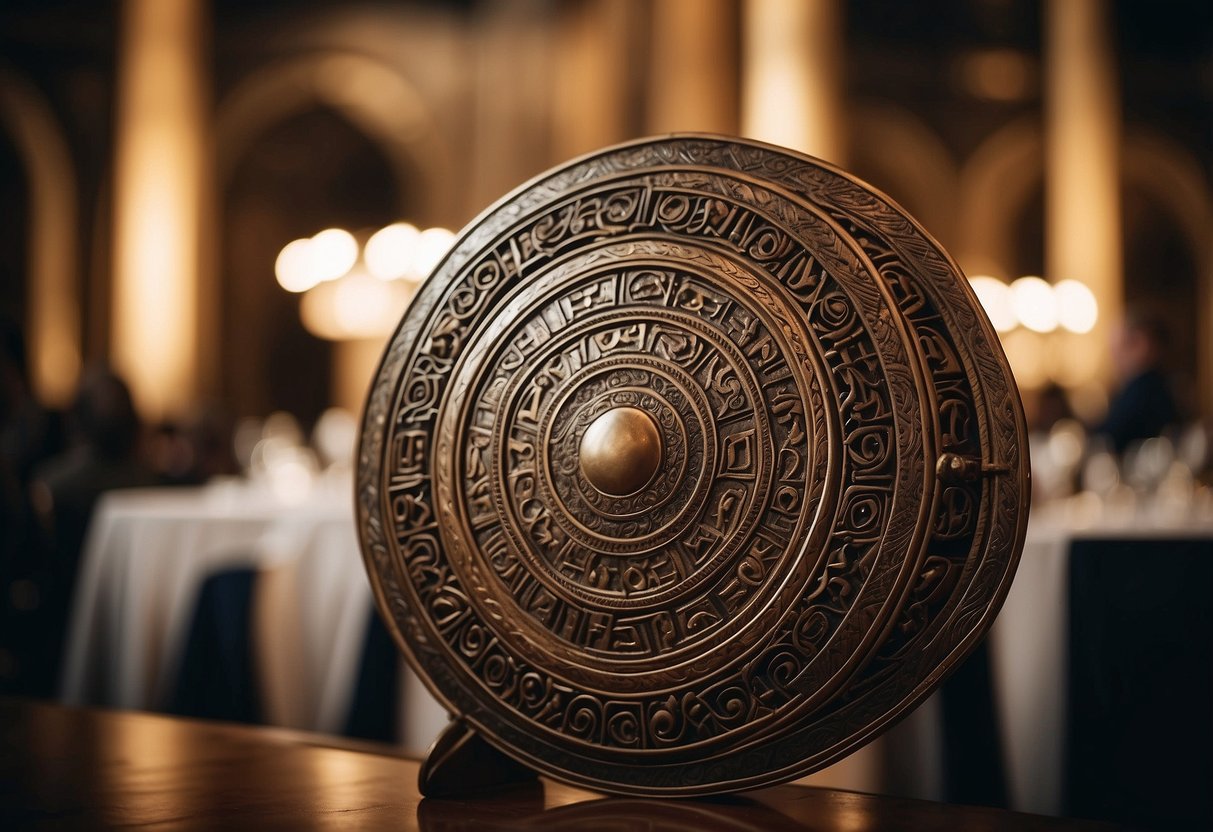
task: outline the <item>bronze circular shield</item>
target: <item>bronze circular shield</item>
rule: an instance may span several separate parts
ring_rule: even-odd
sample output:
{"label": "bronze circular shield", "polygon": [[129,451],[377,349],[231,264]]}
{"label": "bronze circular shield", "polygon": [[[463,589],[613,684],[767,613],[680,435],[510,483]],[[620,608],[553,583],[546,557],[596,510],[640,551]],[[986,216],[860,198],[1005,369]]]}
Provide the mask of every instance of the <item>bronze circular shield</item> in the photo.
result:
{"label": "bronze circular shield", "polygon": [[548,172],[510,194],[469,225],[414,299],[384,355],[365,409],[357,476],[357,509],[363,552],[380,610],[414,669],[438,699],[501,751],[551,777],[603,791],[635,795],[690,795],[767,786],[820,769],[873,738],[928,695],[984,635],[1005,595],[1022,545],[1029,493],[1024,421],[1015,386],[995,334],[958,267],[919,225],[882,193],[825,163],[765,144],[708,136],[672,136],[611,147]]}

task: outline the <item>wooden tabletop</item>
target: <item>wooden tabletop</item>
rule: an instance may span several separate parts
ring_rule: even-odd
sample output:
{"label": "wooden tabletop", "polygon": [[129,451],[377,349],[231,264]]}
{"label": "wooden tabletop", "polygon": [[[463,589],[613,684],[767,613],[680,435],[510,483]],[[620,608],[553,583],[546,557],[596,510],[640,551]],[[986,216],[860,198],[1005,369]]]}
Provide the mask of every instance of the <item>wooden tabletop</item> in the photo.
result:
{"label": "wooden tabletop", "polygon": [[647,832],[827,830],[1097,830],[1106,826],[979,808],[954,806],[791,785],[711,800],[613,799],[547,781],[464,800],[422,799],[416,790],[419,762],[393,754],[392,748],[274,729],[201,722],[140,713],[79,709],[22,700],[0,699],[0,829],[120,827],[206,829],[284,829],[357,828],[454,832],[458,830],[643,830]]}

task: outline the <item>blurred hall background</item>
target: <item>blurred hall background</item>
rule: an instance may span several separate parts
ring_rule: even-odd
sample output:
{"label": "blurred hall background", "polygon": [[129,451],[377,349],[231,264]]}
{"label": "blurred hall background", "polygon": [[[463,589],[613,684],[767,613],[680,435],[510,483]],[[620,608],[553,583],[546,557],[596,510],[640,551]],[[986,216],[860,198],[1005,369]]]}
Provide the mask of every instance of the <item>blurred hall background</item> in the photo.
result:
{"label": "blurred hall background", "polygon": [[[1000,333],[1029,412],[1037,501],[1028,543],[1046,541],[1054,554],[1020,579],[1055,584],[1083,533],[1117,522],[1207,544],[1213,381],[1213,5],[1197,0],[405,0],[125,0],[110,2],[9,0],[0,6],[0,400],[3,573],[0,691],[393,737],[415,752],[429,739],[434,706],[352,705],[373,680],[372,648],[364,586],[352,584],[339,604],[315,594],[336,573],[363,580],[350,530],[348,481],[356,418],[379,352],[417,283],[461,227],[507,191],[551,166],[605,145],[655,133],[698,131],[741,135],[791,147],[844,167],[898,200],[958,260]],[[1035,734],[1015,736],[1005,700],[986,729],[1002,738],[989,769],[998,786],[962,794],[968,801],[1123,818],[1128,809],[1085,803],[1071,794],[1073,752],[1042,752]],[[298,639],[291,668],[248,667],[259,624],[252,609],[340,609],[356,610],[347,651]],[[240,661],[222,706],[181,700],[189,663],[206,654],[204,600],[244,597],[238,634],[214,634]],[[908,785],[895,772],[922,765],[887,754],[861,786],[952,799],[945,736],[935,786]],[[1001,674],[1056,679],[1069,652],[1052,644],[1053,666],[1033,654],[989,659],[996,688]],[[153,656],[130,658],[148,639],[129,609],[147,607],[161,632]],[[350,681],[328,698],[291,693],[337,674]],[[1051,621],[1064,630],[1075,602],[1061,583]],[[153,576],[111,587],[118,564]],[[384,727],[357,726],[356,710],[386,713]],[[266,600],[267,570],[292,587]],[[403,675],[391,682],[417,701],[421,688]],[[209,538],[235,518],[246,524],[217,543]],[[1195,773],[1210,772],[1211,728]],[[1065,720],[1032,730],[1071,737]],[[1013,595],[1007,610],[1040,611]]]}
{"label": "blurred hall background", "polygon": [[[298,313],[299,299],[274,281],[274,259],[287,242],[333,226],[363,233],[399,220],[456,230],[508,190],[557,162],[629,138],[674,131],[710,131],[766,139],[833,161],[889,193],[942,242],[971,277],[1073,279],[1090,286],[1100,306],[1094,331],[1067,344],[1067,367],[1043,360],[1050,339],[1008,332],[1008,347],[1028,397],[1055,380],[1095,422],[1113,381],[1106,343],[1124,305],[1147,301],[1161,308],[1173,337],[1173,368],[1187,413],[1213,415],[1213,300],[1210,296],[1210,10],[1201,2],[959,0],[909,4],[879,0],[788,2],[725,0],[532,0],[505,2],[26,2],[15,0],[0,10],[0,162],[3,166],[3,314],[26,332],[33,392],[50,408],[67,406],[84,365],[106,361],[126,378],[145,420],[177,420],[213,405],[235,418],[287,410],[309,425],[332,403],[358,407],[367,375],[344,380],[350,344],[311,336]],[[308,372],[276,371],[287,358]]]}

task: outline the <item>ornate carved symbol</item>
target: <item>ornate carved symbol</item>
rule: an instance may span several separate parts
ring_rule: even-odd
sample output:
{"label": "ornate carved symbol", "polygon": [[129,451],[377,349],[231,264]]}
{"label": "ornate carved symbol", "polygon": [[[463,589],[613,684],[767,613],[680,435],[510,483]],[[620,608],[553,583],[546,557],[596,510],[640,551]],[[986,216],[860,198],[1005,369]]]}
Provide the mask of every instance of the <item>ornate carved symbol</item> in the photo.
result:
{"label": "ornate carved symbol", "polygon": [[1021,546],[1027,503],[1022,413],[1005,360],[963,277],[934,241],[886,198],[856,180],[805,157],[737,140],[676,136],[616,147],[564,167],[514,193],[469,229],[423,287],[388,348],[365,411],[357,486],[361,541],[380,608],[415,669],[436,695],[504,752],[549,775],[602,790],[630,794],[686,795],[769,785],[827,765],[869,739],[924,697],[983,635],[1007,590]]}

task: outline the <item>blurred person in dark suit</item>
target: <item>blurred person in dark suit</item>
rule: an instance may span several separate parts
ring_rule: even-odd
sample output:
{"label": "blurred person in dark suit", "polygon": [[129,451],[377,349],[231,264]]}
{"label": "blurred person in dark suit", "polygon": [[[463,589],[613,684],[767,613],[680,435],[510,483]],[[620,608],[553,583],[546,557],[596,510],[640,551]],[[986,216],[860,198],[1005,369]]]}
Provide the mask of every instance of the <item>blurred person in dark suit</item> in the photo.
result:
{"label": "blurred person in dark suit", "polygon": [[1113,345],[1113,355],[1121,385],[1111,402],[1105,418],[1094,432],[1106,436],[1117,454],[1122,454],[1132,442],[1158,436],[1179,422],[1180,414],[1170,383],[1164,370],[1169,334],[1166,320],[1156,310],[1130,309]]}

